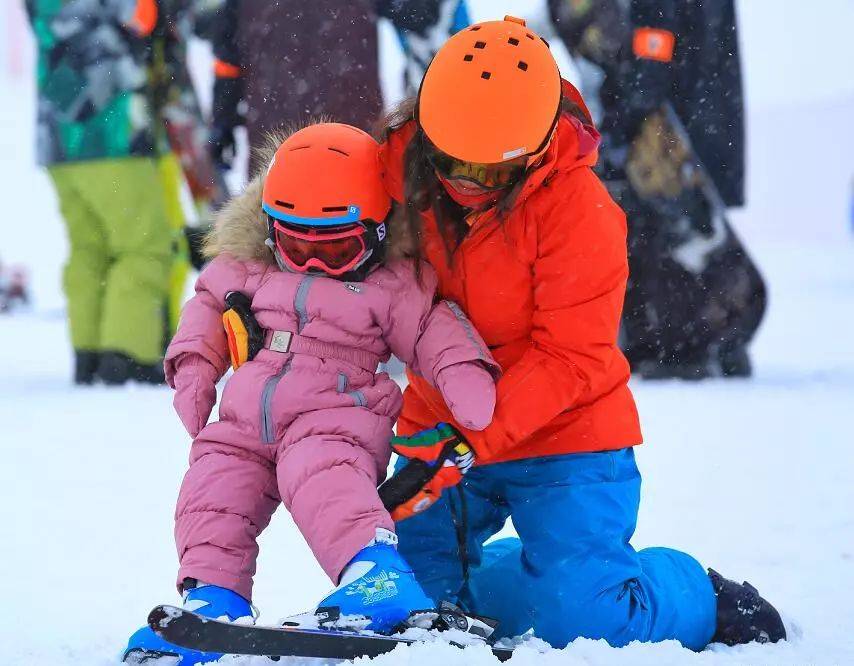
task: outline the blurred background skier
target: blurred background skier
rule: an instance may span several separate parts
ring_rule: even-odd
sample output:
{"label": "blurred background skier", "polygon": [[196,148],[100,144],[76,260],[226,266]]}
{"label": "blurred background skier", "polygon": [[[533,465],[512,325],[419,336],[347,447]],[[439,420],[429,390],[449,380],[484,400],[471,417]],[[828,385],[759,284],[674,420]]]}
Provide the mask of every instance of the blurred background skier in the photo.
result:
{"label": "blurred background skier", "polygon": [[726,208],[744,204],[744,151],[743,100],[734,2],[696,3],[689,0],[588,0],[549,0],[549,9],[559,35],[580,64],[585,94],[599,102],[603,135],[601,171],[612,194],[627,212],[629,223],[630,276],[623,319],[622,345],[634,371],[648,378],[727,376],[748,376],[752,373],[747,347],[764,314],[766,299],[764,281],[726,219]]}
{"label": "blurred background skier", "polygon": [[0,314],[9,313],[29,305],[31,301],[30,297],[26,270],[21,266],[6,267],[0,259]]}
{"label": "blurred background skier", "polygon": [[71,252],[63,274],[71,339],[75,355],[74,382],[88,385],[97,379],[112,385],[134,380],[153,384],[163,382],[162,357],[170,323],[168,304],[171,289],[180,294],[183,280],[177,251],[183,222],[178,195],[178,168],[167,147],[159,107],[165,80],[157,40],[175,7],[155,0],[51,0],[27,0],[26,6],[38,44],[38,96],[37,151],[40,163],[48,168],[68,230]]}
{"label": "blurred background skier", "polygon": [[[212,27],[215,66],[211,143],[214,160],[223,168],[231,168],[235,152],[235,127],[246,125],[249,145],[261,146],[266,133],[286,126],[303,124],[311,118],[326,117],[370,131],[383,109],[379,70],[378,17],[389,18],[397,31],[405,59],[404,85],[417,85],[429,60],[446,38],[469,23],[464,0],[323,0],[307,3],[296,0],[262,3],[233,0],[212,0],[220,6]],[[258,167],[252,160],[250,173]]]}
{"label": "blurred background skier", "polygon": [[389,18],[396,29],[404,60],[403,77],[404,91],[407,96],[415,95],[428,65],[439,48],[450,36],[469,25],[470,19],[465,0],[379,0],[376,5],[379,16]]}

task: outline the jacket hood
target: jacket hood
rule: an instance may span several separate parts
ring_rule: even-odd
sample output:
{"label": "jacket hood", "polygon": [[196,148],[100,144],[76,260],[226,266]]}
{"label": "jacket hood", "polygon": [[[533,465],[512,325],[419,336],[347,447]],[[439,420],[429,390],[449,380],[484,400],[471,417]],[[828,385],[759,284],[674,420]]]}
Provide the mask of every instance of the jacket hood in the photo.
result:
{"label": "jacket hood", "polygon": [[546,181],[558,173],[567,172],[580,167],[593,167],[598,159],[598,152],[601,136],[595,127],[590,113],[579,91],[568,81],[562,80],[563,99],[574,107],[571,112],[565,110],[560,115],[554,136],[540,163],[528,173],[517,196],[512,197],[511,207],[522,201]]}
{"label": "jacket hood", "polygon": [[[262,209],[262,196],[267,167],[279,146],[292,134],[303,127],[299,126],[283,131],[269,133],[263,145],[254,148],[254,162],[263,166],[251,179],[242,192],[234,196],[215,215],[213,225],[205,240],[204,254],[209,260],[225,252],[241,261],[258,261],[276,266],[274,255],[266,244],[268,237],[267,218]],[[406,225],[394,223],[400,212],[395,205],[387,223],[388,231],[386,250],[386,261],[412,256],[415,243],[406,233]]]}

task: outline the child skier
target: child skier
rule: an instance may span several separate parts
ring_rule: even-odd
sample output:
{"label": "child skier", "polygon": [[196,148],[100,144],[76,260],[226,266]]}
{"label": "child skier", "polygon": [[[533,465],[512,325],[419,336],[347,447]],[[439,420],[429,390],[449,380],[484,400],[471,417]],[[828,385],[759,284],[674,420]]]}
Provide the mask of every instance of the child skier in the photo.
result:
{"label": "child skier", "polygon": [[[177,506],[175,531],[180,564],[177,584],[187,607],[209,617],[252,618],[250,601],[258,547],[255,540],[283,501],[325,572],[339,585],[318,607],[337,607],[345,623],[387,633],[417,611],[435,608],[395,548],[394,523],[376,493],[390,459],[392,428],[403,403],[399,387],[384,373],[376,373],[377,364],[393,352],[440,391],[458,422],[482,430],[491,420],[495,400],[494,377],[497,367],[480,337],[455,304],[435,301],[436,275],[425,263],[418,272],[386,227],[392,203],[382,184],[376,141],[351,125],[314,124],[291,135],[277,149],[269,167],[223,210],[207,246],[214,259],[199,277],[195,296],[185,306],[177,334],[166,351],[166,380],[176,390],[174,407],[194,441]],[[263,334],[250,334],[250,343],[261,347],[254,356],[240,351],[240,332],[223,330],[223,312],[238,294],[245,294]],[[154,653],[179,655],[182,666],[218,657],[169,646],[146,627],[131,637],[125,660]],[[217,422],[206,424],[216,398],[216,383],[227,369],[230,352],[237,369],[225,387]]]}

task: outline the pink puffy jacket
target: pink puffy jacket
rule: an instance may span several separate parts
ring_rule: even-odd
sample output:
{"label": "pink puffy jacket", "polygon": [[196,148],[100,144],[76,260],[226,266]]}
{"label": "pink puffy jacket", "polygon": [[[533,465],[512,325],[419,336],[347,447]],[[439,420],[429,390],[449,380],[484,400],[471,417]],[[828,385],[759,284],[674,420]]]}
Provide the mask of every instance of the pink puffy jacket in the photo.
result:
{"label": "pink puffy jacket", "polygon": [[[324,277],[280,271],[264,245],[266,234],[260,212],[260,184],[255,182],[220,214],[213,242],[218,255],[199,276],[194,297],[185,306],[177,332],[166,353],[166,380],[176,390],[174,405],[194,441],[176,512],[176,541],[181,565],[178,575],[179,589],[187,578],[227,587],[250,599],[258,547],[256,540],[279,504],[284,503],[326,573],[335,581],[351,558],[374,537],[376,528],[395,529],[375,490],[389,463],[391,431],[403,405],[400,387],[385,373],[377,373],[376,360],[395,354],[441,393],[458,422],[480,430],[490,423],[495,402],[494,376],[499,370],[480,336],[456,304],[436,299],[437,277],[429,265],[424,264],[420,282],[410,261],[396,260],[373,271],[363,282],[351,283]],[[216,384],[231,365],[222,320],[227,292],[241,291],[251,299],[253,313],[263,328],[301,335],[303,353],[286,352],[265,348],[227,379],[217,421],[206,423],[216,399]],[[324,342],[345,353],[323,354]]]}

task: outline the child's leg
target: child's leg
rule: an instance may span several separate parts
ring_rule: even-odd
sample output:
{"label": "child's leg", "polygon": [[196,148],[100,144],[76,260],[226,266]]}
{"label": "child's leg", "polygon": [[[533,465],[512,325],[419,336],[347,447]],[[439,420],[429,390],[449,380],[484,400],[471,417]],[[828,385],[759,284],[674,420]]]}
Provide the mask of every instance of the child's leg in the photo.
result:
{"label": "child's leg", "polygon": [[342,571],[351,559],[374,538],[378,527],[394,532],[394,523],[380,501],[377,491],[377,483],[384,478],[391,452],[392,420],[361,407],[346,407],[313,411],[298,417],[289,427],[279,446],[276,464],[279,491],[284,502],[324,571],[336,584]]}
{"label": "child's leg", "polygon": [[[470,603],[470,595],[466,585],[466,570],[470,573],[482,566],[482,555],[485,551],[483,543],[503,527],[509,513],[507,506],[495,500],[496,490],[490,476],[490,466],[473,468],[458,487],[445,490],[440,499],[426,510],[398,523],[399,549],[410,565],[427,594],[437,602],[445,600],[456,604],[467,610],[499,619],[501,631],[508,623],[506,615],[489,614],[478,605],[474,606]],[[465,544],[461,552],[457,526],[465,529]],[[400,470],[406,463],[405,458],[398,458],[396,470]],[[518,633],[523,633],[530,625]]]}
{"label": "child's leg", "polygon": [[[190,467],[184,478],[176,510],[175,538],[180,562],[178,577],[179,590],[187,577],[233,590],[247,599],[251,599],[252,583],[258,551],[256,538],[268,524],[279,502],[272,447],[256,443],[248,445],[234,445],[205,438],[212,426],[207,426],[192,445]],[[225,424],[216,423],[220,432]]]}

